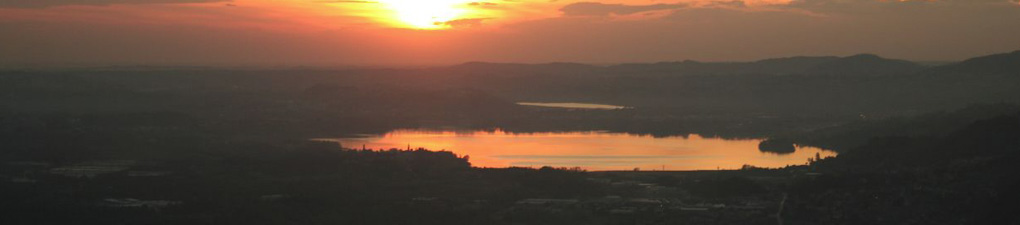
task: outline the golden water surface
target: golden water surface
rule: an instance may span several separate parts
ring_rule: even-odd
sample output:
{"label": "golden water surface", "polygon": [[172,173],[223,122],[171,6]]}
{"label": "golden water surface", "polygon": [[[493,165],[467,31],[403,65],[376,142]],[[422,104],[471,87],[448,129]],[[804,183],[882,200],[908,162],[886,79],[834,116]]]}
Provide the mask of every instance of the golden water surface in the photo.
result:
{"label": "golden water surface", "polygon": [[337,142],[348,148],[386,149],[425,148],[432,150],[447,150],[462,156],[467,154],[473,167],[508,167],[512,166],[533,167],[549,166],[558,167],[581,167],[588,170],[630,170],[637,168],[644,170],[699,170],[736,169],[746,164],[762,167],[779,167],[806,164],[809,158],[836,156],[835,152],[812,147],[798,146],[795,153],[783,155],[758,151],[759,139],[735,140],[697,136],[656,138],[652,136],[605,132],[515,133],[500,131],[441,131],[419,130],[397,130],[382,135],[353,138],[317,139]]}

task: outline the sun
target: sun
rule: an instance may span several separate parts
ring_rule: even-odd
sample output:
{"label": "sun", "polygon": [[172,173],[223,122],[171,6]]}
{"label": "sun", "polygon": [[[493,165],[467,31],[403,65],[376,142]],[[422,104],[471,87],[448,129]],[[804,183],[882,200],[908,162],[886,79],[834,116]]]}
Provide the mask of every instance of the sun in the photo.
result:
{"label": "sun", "polygon": [[450,26],[448,22],[463,19],[466,15],[471,13],[471,9],[467,6],[474,1],[468,0],[379,0],[378,2],[384,4],[386,8],[394,14],[391,19],[405,27],[430,30],[450,28]]}

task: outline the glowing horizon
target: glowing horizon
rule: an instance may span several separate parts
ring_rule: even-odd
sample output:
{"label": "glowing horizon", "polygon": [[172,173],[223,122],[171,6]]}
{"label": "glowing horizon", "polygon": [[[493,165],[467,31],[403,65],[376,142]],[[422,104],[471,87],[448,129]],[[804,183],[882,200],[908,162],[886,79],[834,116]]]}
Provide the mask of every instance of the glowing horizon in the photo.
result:
{"label": "glowing horizon", "polygon": [[[1015,42],[1020,36],[1016,29],[1020,16],[1017,1],[836,1],[813,4],[787,0],[686,0],[664,1],[647,0],[555,1],[524,0],[506,1],[436,0],[338,0],[314,1],[282,0],[124,0],[90,1],[54,0],[50,1],[10,1],[0,3],[0,32],[14,34],[0,37],[0,63],[11,66],[77,64],[100,65],[114,64],[201,65],[215,64],[350,65],[441,65],[473,61],[532,63],[558,62],[607,63],[691,60],[706,61],[741,61],[802,55],[848,55],[871,53],[887,57],[920,61],[953,61],[1020,48]],[[913,19],[905,19],[903,12],[910,12]]]}

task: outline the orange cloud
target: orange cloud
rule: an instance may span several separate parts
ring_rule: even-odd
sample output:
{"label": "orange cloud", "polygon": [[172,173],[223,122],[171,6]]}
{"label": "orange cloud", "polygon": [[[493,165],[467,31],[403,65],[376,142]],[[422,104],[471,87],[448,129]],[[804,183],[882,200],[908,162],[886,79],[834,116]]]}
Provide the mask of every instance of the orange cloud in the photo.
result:
{"label": "orange cloud", "polygon": [[42,8],[59,6],[78,5],[100,5],[98,6],[121,4],[171,4],[194,3],[225,2],[228,2],[232,0],[90,0],[86,1],[78,0],[8,0],[4,1],[0,1],[0,7],[9,8]]}

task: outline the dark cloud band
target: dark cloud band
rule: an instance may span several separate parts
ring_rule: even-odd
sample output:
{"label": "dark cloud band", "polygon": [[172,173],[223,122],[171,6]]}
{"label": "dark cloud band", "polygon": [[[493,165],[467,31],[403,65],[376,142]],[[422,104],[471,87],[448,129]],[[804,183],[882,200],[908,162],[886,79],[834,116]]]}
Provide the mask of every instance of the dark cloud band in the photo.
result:
{"label": "dark cloud band", "polygon": [[677,9],[686,7],[686,4],[666,4],[644,5],[607,4],[591,2],[582,2],[568,5],[560,9],[566,16],[607,16],[611,14],[621,15],[625,15],[650,11],[658,10]]}

